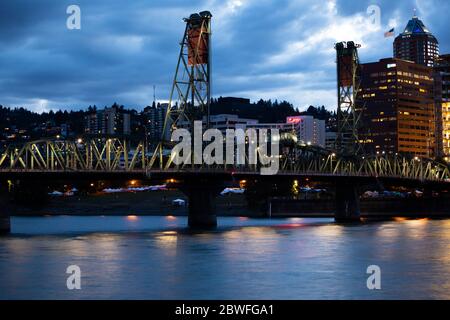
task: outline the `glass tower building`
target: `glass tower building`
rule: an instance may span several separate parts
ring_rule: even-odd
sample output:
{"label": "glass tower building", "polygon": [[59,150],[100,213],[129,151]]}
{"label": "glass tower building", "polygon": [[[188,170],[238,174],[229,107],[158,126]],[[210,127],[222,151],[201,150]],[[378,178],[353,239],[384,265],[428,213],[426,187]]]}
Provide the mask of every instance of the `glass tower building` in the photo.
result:
{"label": "glass tower building", "polygon": [[436,60],[439,56],[439,44],[437,39],[417,16],[414,16],[408,23],[403,32],[397,36],[394,42],[394,57],[400,59],[411,61],[426,66],[434,66]]}

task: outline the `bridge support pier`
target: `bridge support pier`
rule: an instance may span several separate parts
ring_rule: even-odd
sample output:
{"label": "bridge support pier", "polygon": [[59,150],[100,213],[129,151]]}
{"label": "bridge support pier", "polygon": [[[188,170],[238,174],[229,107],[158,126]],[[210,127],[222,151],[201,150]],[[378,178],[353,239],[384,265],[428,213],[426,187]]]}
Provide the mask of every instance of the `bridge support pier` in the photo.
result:
{"label": "bridge support pier", "polygon": [[213,179],[192,177],[187,179],[180,183],[180,189],[188,198],[188,225],[190,228],[201,229],[208,229],[217,227],[217,222],[215,202],[215,197],[224,189],[224,183]]}
{"label": "bridge support pier", "polygon": [[350,181],[338,181],[336,184],[336,197],[335,220],[337,222],[360,222],[360,201],[358,191],[358,186]]}
{"label": "bridge support pier", "polygon": [[2,235],[9,234],[11,230],[10,225],[10,216],[5,214],[0,213],[0,235]]}
{"label": "bridge support pier", "polygon": [[[10,215],[8,211],[8,198],[6,194],[0,193],[0,235],[4,235],[10,233],[11,228],[10,225]],[[1,190],[0,190],[1,193],[3,191]],[[0,186],[0,188],[2,187],[4,186]]]}

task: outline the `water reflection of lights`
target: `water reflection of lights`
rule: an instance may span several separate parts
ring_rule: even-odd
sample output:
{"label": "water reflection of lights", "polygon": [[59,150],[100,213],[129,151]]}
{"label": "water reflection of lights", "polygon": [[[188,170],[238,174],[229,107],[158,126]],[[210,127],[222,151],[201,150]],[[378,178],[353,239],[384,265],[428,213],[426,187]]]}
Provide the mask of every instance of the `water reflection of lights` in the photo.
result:
{"label": "water reflection of lights", "polygon": [[5,247],[7,247],[10,251],[14,253],[13,257],[16,258],[21,257],[25,257],[27,256],[30,251],[31,253],[32,245],[31,247],[26,239],[11,239],[10,241],[6,241],[5,243]]}
{"label": "water reflection of lights", "polygon": [[130,221],[134,221],[138,220],[138,217],[136,215],[129,215],[125,218],[128,218],[126,219]]}
{"label": "water reflection of lights", "polygon": [[393,220],[397,222],[403,222],[405,221],[409,223],[409,224],[418,225],[422,224],[425,222],[430,221],[430,219],[428,218],[416,218],[398,217],[394,217]]}
{"label": "water reflection of lights", "polygon": [[408,226],[408,229],[406,233],[407,236],[411,238],[417,238],[422,239],[428,236],[427,228],[429,223],[429,219],[427,218],[422,218],[420,219],[409,220],[404,223]]}
{"label": "water reflection of lights", "polygon": [[[450,230],[450,220],[445,220],[441,222],[441,225],[444,230]],[[442,232],[442,236],[447,239],[450,239],[450,231],[444,231],[446,232]],[[449,256],[450,258],[450,253]]]}
{"label": "water reflection of lights", "polygon": [[167,221],[168,220],[171,220],[172,221],[177,219],[178,218],[172,215],[170,215],[166,216]]}
{"label": "water reflection of lights", "polygon": [[324,225],[313,229],[314,234],[324,237],[337,237],[341,235],[344,229],[344,227],[339,225]]}
{"label": "water reflection of lights", "polygon": [[288,219],[289,223],[285,224],[283,224],[276,227],[280,228],[284,228],[282,229],[289,228],[299,228],[304,226],[304,224],[300,222],[302,222],[304,221],[303,218],[290,218]]}
{"label": "water reflection of lights", "polygon": [[224,237],[227,239],[239,239],[243,237],[246,238],[266,238],[269,236],[274,237],[272,236],[277,236],[277,234],[273,228],[269,227],[246,227],[244,228],[235,230],[231,230],[224,233]]}
{"label": "water reflection of lights", "polygon": [[394,223],[390,223],[386,225],[381,225],[377,230],[377,236],[383,239],[383,241],[393,241],[398,239],[401,235],[401,230],[399,226]]}
{"label": "water reflection of lights", "polygon": [[167,249],[176,249],[177,242],[178,238],[178,235],[176,231],[163,231],[161,234],[156,236],[156,243],[161,247]]}
{"label": "water reflection of lights", "polygon": [[177,232],[175,231],[166,231],[162,232],[164,235],[177,235]]}
{"label": "water reflection of lights", "polygon": [[419,219],[407,220],[407,224],[414,226],[424,226],[431,220],[427,218],[421,218]]}
{"label": "water reflection of lights", "polygon": [[298,223],[292,223],[290,224],[283,224],[278,226],[278,228],[285,229],[291,229],[303,227],[305,225]]}
{"label": "water reflection of lights", "polygon": [[228,244],[223,247],[225,251],[223,251],[227,258],[232,260],[239,259],[243,256],[248,260],[258,259],[261,257],[265,257],[269,254],[275,254],[280,252],[281,248],[279,246],[280,238],[284,236],[273,227],[245,227],[243,228],[228,231],[223,234],[225,242]]}

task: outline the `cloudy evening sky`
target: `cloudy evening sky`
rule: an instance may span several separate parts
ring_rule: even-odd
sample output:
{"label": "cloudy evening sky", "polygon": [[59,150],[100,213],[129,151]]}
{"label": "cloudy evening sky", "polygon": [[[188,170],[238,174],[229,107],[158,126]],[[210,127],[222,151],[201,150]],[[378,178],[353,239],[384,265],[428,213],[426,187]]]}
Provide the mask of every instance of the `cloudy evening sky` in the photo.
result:
{"label": "cloudy evening sky", "polygon": [[[309,105],[323,105],[334,110],[336,97],[334,42],[352,40],[362,44],[359,57],[364,63],[392,56],[392,38],[385,39],[383,33],[396,26],[396,34],[403,30],[416,7],[417,14],[440,41],[441,53],[450,53],[450,36],[448,30],[449,0],[380,0],[376,1],[310,0],[211,0],[197,1],[175,0],[71,0],[0,0],[0,104],[11,107],[22,106],[38,111],[62,108],[66,109],[85,108],[89,105],[105,106],[117,102],[140,110],[153,101],[153,84],[158,100],[167,100],[172,80],[184,25],[182,18],[193,12],[208,10],[213,14],[213,96],[227,96],[287,100],[302,109]],[[81,7],[81,30],[67,30],[66,25],[66,9],[71,3]],[[366,10],[373,3],[381,8],[381,26],[373,26]]]}

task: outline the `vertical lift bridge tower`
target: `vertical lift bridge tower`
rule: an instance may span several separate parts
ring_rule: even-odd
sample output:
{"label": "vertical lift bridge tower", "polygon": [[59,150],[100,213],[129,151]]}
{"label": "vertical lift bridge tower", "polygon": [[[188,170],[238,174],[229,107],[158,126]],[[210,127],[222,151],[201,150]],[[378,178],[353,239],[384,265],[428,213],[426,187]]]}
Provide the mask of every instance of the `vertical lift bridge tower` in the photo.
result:
{"label": "vertical lift bridge tower", "polygon": [[170,167],[171,159],[169,158],[165,165],[163,157],[164,149],[172,147],[172,143],[170,139],[171,132],[182,125],[185,129],[187,125],[193,131],[193,124],[194,120],[202,120],[205,115],[206,119],[206,126],[209,127],[209,111],[211,99],[211,20],[212,16],[209,11],[201,11],[203,12],[191,14],[189,18],[183,19],[186,24],[184,35],[180,44],[181,46],[165,119],[160,143],[154,153],[148,166],[152,167],[159,154],[159,164],[161,169]]}
{"label": "vertical lift bridge tower", "polygon": [[[356,104],[357,95],[360,88],[360,67],[359,63],[358,50],[361,46],[356,44],[352,41],[336,43],[335,47],[337,54],[337,84],[338,88],[337,125],[336,149],[337,153],[340,158],[355,158],[363,156],[363,150],[358,133],[360,123],[361,109]],[[344,222],[360,220],[360,208],[358,190],[357,184],[349,179],[336,179],[336,205],[335,220]]]}
{"label": "vertical lift bridge tower", "polygon": [[337,121],[338,130],[336,140],[336,148],[338,154],[345,157],[361,155],[363,151],[358,134],[358,130],[360,123],[361,109],[356,104],[356,100],[360,84],[360,68],[359,63],[358,50],[361,46],[352,41],[336,43],[335,47],[337,54],[337,72],[338,94]]}
{"label": "vertical lift bridge tower", "polygon": [[[175,142],[170,141],[171,132],[180,127],[194,131],[193,121],[206,119],[206,127],[209,127],[211,92],[211,21],[212,15],[208,10],[197,13],[191,14],[189,18],[184,19],[186,26],[182,41],[177,65],[162,132],[161,140],[150,161],[148,168],[152,168],[154,162],[159,158],[159,169],[168,169],[172,162],[172,155],[165,157],[164,151],[171,150]],[[199,177],[194,173],[190,175],[186,173],[185,177],[178,179],[179,189],[189,198],[188,219],[188,226],[195,228],[213,228],[217,226],[214,199],[224,189],[224,182],[219,179]],[[191,159],[195,156],[191,151]]]}

